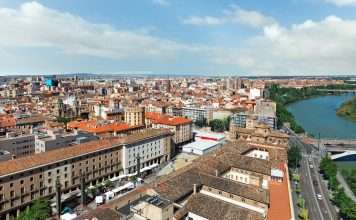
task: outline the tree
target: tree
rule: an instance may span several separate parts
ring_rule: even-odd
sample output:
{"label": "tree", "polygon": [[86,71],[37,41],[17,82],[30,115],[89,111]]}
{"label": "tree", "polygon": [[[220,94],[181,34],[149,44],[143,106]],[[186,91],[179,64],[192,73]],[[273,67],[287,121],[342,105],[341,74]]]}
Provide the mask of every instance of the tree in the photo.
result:
{"label": "tree", "polygon": [[72,120],[70,118],[64,117],[57,117],[57,122],[62,123],[65,125],[65,129],[67,130],[67,127],[68,123]]}
{"label": "tree", "polygon": [[299,217],[303,220],[308,220],[308,210],[304,208],[300,209],[299,213]]}
{"label": "tree", "polygon": [[213,119],[215,120],[210,121],[211,130],[217,132],[221,132],[225,131],[225,125],[223,120],[217,119]]}
{"label": "tree", "polygon": [[298,167],[299,165],[299,163],[301,159],[301,153],[299,147],[298,147],[295,145],[294,145],[290,147],[288,151],[288,165],[290,168],[294,168],[294,169]]}
{"label": "tree", "polygon": [[51,213],[51,209],[49,201],[45,199],[37,199],[39,200],[35,200],[30,208],[20,214],[16,219],[17,220],[45,220],[49,218]]}
{"label": "tree", "polygon": [[203,127],[207,126],[207,119],[203,117],[204,118],[200,118],[196,119],[195,124],[195,125],[199,127]]}
{"label": "tree", "polygon": [[224,124],[226,132],[227,131],[229,131],[231,118],[229,115],[227,118],[223,119]]}

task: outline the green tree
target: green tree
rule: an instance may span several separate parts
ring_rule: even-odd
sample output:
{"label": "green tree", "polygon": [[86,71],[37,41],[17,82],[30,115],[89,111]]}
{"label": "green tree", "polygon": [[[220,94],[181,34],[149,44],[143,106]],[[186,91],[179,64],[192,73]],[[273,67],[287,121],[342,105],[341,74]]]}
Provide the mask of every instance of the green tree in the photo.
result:
{"label": "green tree", "polygon": [[51,213],[51,209],[49,201],[45,199],[37,199],[39,200],[35,200],[30,208],[21,213],[20,214],[16,219],[17,220],[45,220],[49,218]]}
{"label": "green tree", "polygon": [[223,120],[217,119],[213,119],[215,120],[210,121],[211,130],[217,132],[221,132],[225,131],[225,124]]}
{"label": "green tree", "polygon": [[308,214],[309,216],[308,211],[308,210],[304,208],[303,208],[301,209],[300,209],[299,213],[299,217],[303,220],[308,220]]}
{"label": "green tree", "polygon": [[203,127],[207,126],[207,119],[203,117],[204,118],[200,118],[196,119],[195,124],[197,127]]}
{"label": "green tree", "polygon": [[57,122],[62,123],[65,125],[65,129],[67,130],[67,127],[68,123],[72,120],[70,118],[66,117],[57,117]]}
{"label": "green tree", "polygon": [[298,167],[301,159],[301,153],[299,147],[298,148],[295,144],[288,149],[288,165],[289,167],[294,169]]}
{"label": "green tree", "polygon": [[225,128],[225,131],[229,131],[231,118],[230,116],[227,117],[223,119],[223,120]]}

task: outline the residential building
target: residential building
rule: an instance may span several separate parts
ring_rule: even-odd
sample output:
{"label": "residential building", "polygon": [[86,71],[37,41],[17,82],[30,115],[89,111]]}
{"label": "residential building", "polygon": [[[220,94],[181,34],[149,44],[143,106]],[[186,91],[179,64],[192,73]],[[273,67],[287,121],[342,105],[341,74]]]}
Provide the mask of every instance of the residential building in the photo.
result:
{"label": "residential building", "polygon": [[13,157],[17,158],[30,155],[31,154],[35,153],[35,135],[29,133],[17,132],[9,132],[4,136],[0,137],[0,149],[6,151],[10,152],[10,153]]}
{"label": "residential building", "polygon": [[[286,164],[287,160],[282,161],[268,151],[268,147],[275,149],[282,146],[269,144],[251,143],[240,140],[228,143],[196,159],[188,165],[156,180],[152,184],[141,187],[120,198],[107,204],[104,209],[114,210],[121,218],[133,220],[148,218],[146,207],[151,207],[147,202],[152,198],[158,198],[157,201],[164,200],[160,203],[168,205],[173,204],[173,213],[167,212],[167,219],[181,220],[192,219],[197,220],[208,219],[212,220],[229,219],[260,220],[270,220],[281,219],[290,220],[294,219],[289,187],[289,176]],[[94,210],[91,215],[96,216],[99,210]],[[109,214],[112,211],[106,210]],[[148,213],[152,213],[155,208]],[[286,152],[287,148],[282,149]]]}
{"label": "residential building", "polygon": [[196,122],[198,120],[206,119],[207,122],[210,122],[213,118],[213,108],[205,107],[206,108],[188,107],[183,107],[182,110],[182,116],[185,117],[189,118],[193,120],[193,122]]}
{"label": "residential building", "polygon": [[174,117],[153,112],[146,112],[145,116],[146,118],[146,125],[147,127],[158,128],[165,128],[170,130],[174,133],[173,140],[175,146],[178,146],[191,141],[193,137],[192,126],[193,123],[191,119],[189,119],[182,117]]}
{"label": "residential building", "polygon": [[123,136],[137,132],[145,128],[144,125],[131,126],[131,125],[124,123],[117,122],[113,120],[84,120],[82,121],[73,121],[69,123],[68,124],[68,128],[70,129],[82,131],[98,136]]}
{"label": "residential building", "polygon": [[125,107],[124,110],[124,115],[125,123],[126,123],[131,126],[140,126],[144,125],[145,121],[145,108],[143,107]]}
{"label": "residential building", "polygon": [[28,207],[34,199],[45,197],[51,198],[55,196],[56,190],[56,180],[60,181],[62,194],[66,194],[78,190],[80,186],[80,177],[84,178],[85,183],[95,185],[100,182],[119,175],[130,169],[126,164],[128,153],[127,149],[138,152],[141,146],[146,145],[145,150],[150,150],[149,147],[161,149],[160,157],[157,155],[143,161],[142,167],[147,163],[155,162],[158,163],[169,159],[170,143],[169,143],[171,132],[167,130],[159,129],[148,129],[146,131],[120,138],[115,138],[93,141],[69,147],[62,148],[9,161],[0,162],[0,219],[9,219]]}
{"label": "residential building", "polygon": [[75,130],[76,131],[70,132],[66,132],[62,129],[49,129],[44,133],[36,134],[35,143],[35,153],[40,153],[64,147],[68,147],[75,144],[79,143],[83,143],[91,141],[99,139],[98,138],[98,137],[90,133],[83,132]]}

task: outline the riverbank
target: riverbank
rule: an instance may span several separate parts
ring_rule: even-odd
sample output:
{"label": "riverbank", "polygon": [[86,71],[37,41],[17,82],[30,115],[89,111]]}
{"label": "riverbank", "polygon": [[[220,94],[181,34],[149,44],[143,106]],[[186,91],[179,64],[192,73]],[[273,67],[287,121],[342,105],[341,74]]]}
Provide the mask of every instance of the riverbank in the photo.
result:
{"label": "riverbank", "polygon": [[355,219],[356,215],[356,204],[351,198],[347,196],[344,190],[340,185],[340,183],[337,178],[338,168],[334,162],[328,157],[324,157],[326,158],[323,158],[320,164],[320,169],[324,177],[328,180],[328,184],[329,188],[332,192],[333,198],[332,196],[332,201],[339,207],[340,211],[339,210],[340,216],[344,219]]}
{"label": "riverbank", "polygon": [[289,123],[290,127],[294,132],[299,133],[304,133],[305,131],[303,127],[298,124],[293,114],[287,110],[287,106],[291,104],[302,100],[309,99],[315,97],[327,95],[328,93],[324,91],[317,90],[317,87],[308,87],[300,89],[288,88],[282,88],[276,85],[272,85],[269,89],[269,95],[270,99],[276,102],[277,106],[277,112],[276,112],[278,120],[277,125],[279,128],[283,126],[284,123]]}
{"label": "riverbank", "polygon": [[308,134],[312,134],[312,136],[317,137],[320,135],[321,138],[333,139],[356,139],[356,123],[352,121],[339,116],[336,113],[337,108],[344,102],[351,99],[355,95],[351,94],[342,94],[344,95],[332,96],[322,96],[300,101],[291,104],[287,106],[288,111],[294,116],[296,121],[303,127]]}
{"label": "riverbank", "polygon": [[340,116],[353,121],[356,122],[356,97],[353,97],[352,99],[345,102],[337,109],[336,113]]}

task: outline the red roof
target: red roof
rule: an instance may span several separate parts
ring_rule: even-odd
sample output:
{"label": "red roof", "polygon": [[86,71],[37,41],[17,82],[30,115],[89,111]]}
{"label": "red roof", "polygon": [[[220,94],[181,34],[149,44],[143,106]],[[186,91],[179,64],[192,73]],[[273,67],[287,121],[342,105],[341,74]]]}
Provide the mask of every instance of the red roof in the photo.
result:
{"label": "red roof", "polygon": [[98,134],[100,133],[115,132],[128,130],[135,127],[136,126],[129,126],[128,124],[122,123],[112,123],[100,124],[98,121],[94,120],[90,120],[88,121],[75,121],[71,122],[68,124],[68,128],[82,130],[90,133],[94,133]]}
{"label": "red roof", "polygon": [[145,117],[153,123],[157,124],[161,124],[174,126],[188,124],[193,122],[191,121],[193,120],[182,117],[173,117],[168,115],[164,115],[159,113],[151,112],[146,112],[145,115]]}
{"label": "red roof", "polygon": [[1,128],[14,127],[16,126],[16,121],[15,117],[14,117],[10,115],[4,115],[0,116],[0,126]]}
{"label": "red roof", "polygon": [[283,165],[283,171],[285,174],[285,176],[282,182],[273,181],[273,180],[269,181],[270,199],[270,206],[268,212],[267,220],[290,220],[291,218],[291,212],[289,192],[288,177],[285,169],[286,165],[284,163]]}

